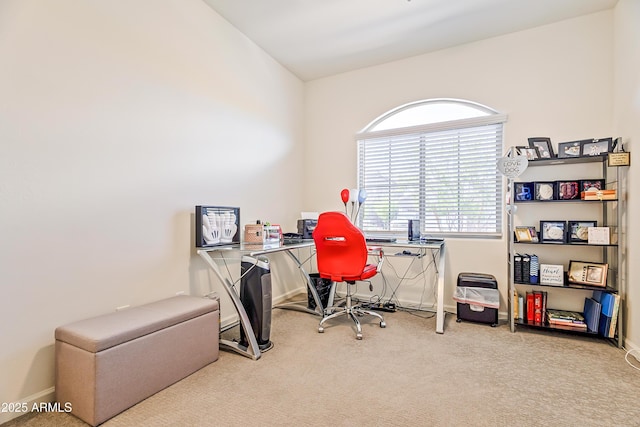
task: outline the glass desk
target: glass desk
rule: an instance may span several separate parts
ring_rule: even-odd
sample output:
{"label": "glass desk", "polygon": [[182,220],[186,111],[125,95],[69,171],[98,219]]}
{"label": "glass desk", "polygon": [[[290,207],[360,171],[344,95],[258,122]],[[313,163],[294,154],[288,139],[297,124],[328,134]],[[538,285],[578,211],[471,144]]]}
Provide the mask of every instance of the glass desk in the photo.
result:
{"label": "glass desk", "polygon": [[[261,358],[261,353],[246,311],[235,288],[232,278],[223,273],[216,261],[222,259],[212,256],[218,252],[233,251],[238,251],[251,257],[266,256],[273,253],[284,252],[294,261],[306,279],[308,289],[316,304],[315,310],[310,309],[305,305],[298,303],[280,304],[275,308],[287,308],[306,312],[316,315],[323,316],[326,308],[322,303],[316,288],[308,274],[303,268],[303,264],[294,252],[295,249],[315,247],[313,240],[304,240],[299,242],[269,245],[249,244],[244,243],[204,248],[198,248],[197,253],[208,265],[219,279],[234,305],[239,317],[239,323],[247,338],[249,346],[245,347],[234,341],[221,339],[220,346],[255,360]],[[399,240],[395,242],[373,243],[368,241],[368,246],[373,247],[409,249],[423,260],[429,253],[436,261],[437,288],[436,305],[436,333],[444,334],[444,282],[446,251],[445,241],[437,242],[412,242]]]}
{"label": "glass desk", "polygon": [[436,291],[436,333],[444,334],[444,322],[445,318],[444,307],[444,284],[446,253],[446,248],[445,241],[418,241],[396,240],[398,241],[380,243],[368,242],[368,246],[373,246],[387,248],[394,248],[407,249],[411,250],[415,255],[416,252],[421,260],[428,254],[432,255],[437,262],[435,263],[437,280]]}
{"label": "glass desk", "polygon": [[204,260],[219,279],[232,302],[239,317],[239,323],[249,344],[246,347],[232,340],[220,339],[220,346],[255,360],[261,357],[261,351],[246,311],[234,286],[236,282],[223,273],[216,261],[222,259],[212,256],[218,252],[236,251],[254,257],[285,251],[296,264],[306,278],[308,288],[316,303],[316,309],[312,310],[303,305],[282,305],[281,308],[290,308],[319,315],[323,315],[325,307],[322,306],[320,297],[308,274],[303,268],[303,264],[292,250],[296,249],[314,247],[314,240],[305,240],[300,242],[268,245],[242,243],[204,248],[199,248],[196,253]]}

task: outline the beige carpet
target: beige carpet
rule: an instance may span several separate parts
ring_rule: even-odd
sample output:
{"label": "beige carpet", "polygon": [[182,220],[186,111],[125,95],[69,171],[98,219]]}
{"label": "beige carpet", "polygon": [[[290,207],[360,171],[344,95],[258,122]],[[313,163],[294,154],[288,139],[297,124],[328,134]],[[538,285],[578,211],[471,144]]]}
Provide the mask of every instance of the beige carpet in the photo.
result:
{"label": "beige carpet", "polygon": [[[455,315],[447,314],[444,335],[435,334],[435,318],[424,312],[415,315],[405,312],[385,313],[388,327],[382,330],[374,320],[363,325],[364,340],[356,340],[351,324],[344,319],[330,324],[322,335],[317,332],[318,317],[290,310],[274,310],[271,339],[276,345],[257,362],[224,350],[218,361],[106,422],[102,426],[322,426],[326,425],[355,426],[640,426],[640,372],[627,364],[624,351],[604,341],[563,334],[550,334],[527,330],[511,333],[505,323],[494,329],[487,325],[455,322]],[[60,413],[27,414],[2,426],[79,426],[86,425],[71,415]]]}

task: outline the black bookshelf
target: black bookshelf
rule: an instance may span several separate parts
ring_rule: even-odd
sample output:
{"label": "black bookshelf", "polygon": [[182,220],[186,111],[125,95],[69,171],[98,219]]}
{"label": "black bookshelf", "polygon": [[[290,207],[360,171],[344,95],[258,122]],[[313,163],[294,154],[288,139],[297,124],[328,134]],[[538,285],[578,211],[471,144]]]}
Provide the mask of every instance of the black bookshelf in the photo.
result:
{"label": "black bookshelf", "polygon": [[610,287],[601,287],[585,285],[575,284],[568,285],[566,284],[561,286],[559,285],[551,285],[536,283],[528,283],[516,282],[517,285],[522,286],[529,286],[534,287],[558,289],[575,290],[601,291],[612,293],[618,293],[617,289]]}
{"label": "black bookshelf", "polygon": [[[625,242],[620,240],[620,212],[624,209],[625,199],[621,194],[612,199],[584,200],[580,198],[560,199],[557,195],[557,188],[554,187],[554,200],[515,200],[515,190],[517,182],[512,182],[510,197],[510,204],[519,206],[521,214],[516,214],[509,217],[509,250],[510,254],[509,315],[512,331],[516,329],[526,329],[599,338],[620,345],[617,338],[621,331],[624,292],[620,289],[619,268],[622,263],[621,252]],[[588,293],[599,291],[616,294],[620,305],[617,312],[618,320],[614,338],[604,336],[595,331],[572,328],[568,326],[545,323],[536,323],[518,318],[514,310],[514,299],[523,293],[532,291],[549,295],[549,301],[543,303],[543,312],[548,303],[566,305],[568,300],[588,298]],[[590,244],[585,241],[571,241],[567,238],[556,241],[526,241],[526,235],[522,241],[517,241],[516,227],[532,228],[531,219],[545,219],[544,215],[552,215],[555,219],[562,220],[566,218],[573,220],[571,212],[577,212],[576,217],[589,217],[597,220],[607,227],[616,227],[611,244]],[[523,274],[518,273],[517,265],[520,259],[536,255],[536,264],[566,264],[570,259],[573,252],[584,258],[597,260],[607,264],[611,273],[607,279],[607,287],[568,283],[566,270],[563,285],[554,285],[535,283],[526,283],[526,259],[523,263]],[[529,160],[528,167],[533,173],[525,173],[518,178],[524,183],[545,182],[562,182],[557,178],[564,178],[575,171],[571,168],[561,172],[563,165],[591,164],[602,168],[597,179],[618,190],[615,183],[620,181],[620,169],[614,168],[615,173],[612,180],[606,177],[612,168],[608,163],[608,153],[594,156]],[[578,248],[593,248],[591,252],[586,253],[578,252]],[[596,176],[591,167],[587,173]],[[547,250],[553,246],[558,249]]]}
{"label": "black bookshelf", "polygon": [[535,166],[560,165],[572,164],[587,163],[600,163],[605,162],[608,158],[608,152],[603,154],[594,156],[584,156],[563,158],[553,157],[555,158],[542,159],[528,160],[528,167]]}
{"label": "black bookshelf", "polygon": [[521,326],[550,331],[556,331],[566,333],[576,334],[588,336],[593,336],[600,337],[604,339],[608,339],[600,335],[596,332],[587,330],[582,330],[569,327],[555,326],[557,325],[541,324],[518,319],[514,321],[517,326]]}
{"label": "black bookshelf", "polygon": [[514,239],[513,243],[516,244],[542,245],[565,246],[571,246],[594,247],[617,247],[619,244],[593,244],[577,242],[543,242],[537,241],[539,242],[527,241],[515,241]]}

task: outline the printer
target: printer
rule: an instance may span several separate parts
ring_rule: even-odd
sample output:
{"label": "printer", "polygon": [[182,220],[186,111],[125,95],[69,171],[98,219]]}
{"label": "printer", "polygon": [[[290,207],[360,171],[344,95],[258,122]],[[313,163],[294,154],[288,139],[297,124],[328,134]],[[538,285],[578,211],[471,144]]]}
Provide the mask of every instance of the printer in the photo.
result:
{"label": "printer", "polygon": [[299,233],[303,239],[312,239],[313,237],[312,235],[314,230],[317,225],[317,219],[299,219],[297,222],[298,235]]}

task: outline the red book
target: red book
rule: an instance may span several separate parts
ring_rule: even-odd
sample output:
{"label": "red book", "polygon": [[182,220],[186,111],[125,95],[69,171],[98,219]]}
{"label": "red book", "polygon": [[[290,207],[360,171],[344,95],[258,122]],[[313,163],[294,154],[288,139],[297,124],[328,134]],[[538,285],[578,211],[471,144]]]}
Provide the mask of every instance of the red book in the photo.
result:
{"label": "red book", "polygon": [[534,304],[534,323],[537,324],[542,324],[542,293],[538,291],[534,291],[536,292],[533,292]]}
{"label": "red book", "polygon": [[532,292],[528,292],[526,293],[526,297],[527,319],[526,317],[527,322],[533,322],[534,320],[534,296]]}

